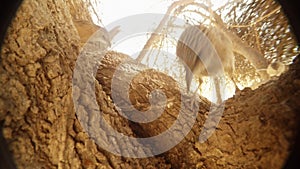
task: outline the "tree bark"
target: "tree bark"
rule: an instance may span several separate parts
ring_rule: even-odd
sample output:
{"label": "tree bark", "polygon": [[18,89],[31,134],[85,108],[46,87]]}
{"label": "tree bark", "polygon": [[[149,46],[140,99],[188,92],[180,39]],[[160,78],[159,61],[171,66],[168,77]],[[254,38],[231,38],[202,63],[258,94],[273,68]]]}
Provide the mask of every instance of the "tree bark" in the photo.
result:
{"label": "tree bark", "polygon": [[[210,107],[212,103],[201,97],[197,116],[195,124],[185,124],[192,125],[192,129],[180,143],[170,150],[154,157],[146,158],[127,158],[118,156],[104,150],[93,141],[81,125],[75,112],[72,94],[72,79],[75,62],[79,52],[80,40],[72,19],[68,5],[65,1],[24,1],[8,32],[1,52],[2,60],[0,64],[0,120],[4,122],[3,134],[8,144],[18,168],[278,168],[282,167],[291,149],[299,120],[300,103],[298,99],[300,95],[300,62],[298,56],[287,72],[278,79],[272,80],[255,90],[247,88],[225,102],[225,109],[221,120],[212,136],[205,143],[200,143],[198,139]],[[95,83],[98,104],[101,111],[105,112],[105,119],[116,130],[126,135],[134,137],[147,137],[156,135],[168,129],[175,121],[179,110],[183,108],[189,112],[191,104],[187,102],[181,103],[181,92],[174,79],[162,73],[151,69],[143,71],[133,78],[129,94],[130,101],[136,109],[144,111],[150,109],[149,95],[153,89],[159,89],[164,92],[167,99],[167,106],[161,116],[153,122],[142,124],[131,122],[118,114],[117,109],[125,112],[132,110],[121,105],[115,106],[111,98],[111,80],[119,64],[128,59],[128,56],[114,52],[108,52],[100,64]],[[126,93],[117,90],[128,84],[123,84],[123,78],[130,73],[141,69],[139,65],[133,62],[126,69],[120,72],[125,76],[116,79],[120,87],[116,88],[118,97],[125,102]],[[83,100],[89,96],[79,92],[75,99]],[[156,148],[163,146],[168,140],[159,140]],[[88,111],[86,107],[82,107],[83,111]],[[183,94],[182,98],[189,98]],[[155,112],[155,108],[148,113]]]}
{"label": "tree bark", "polygon": [[[197,120],[191,131],[180,144],[162,155],[172,166],[172,168],[234,168],[281,168],[285,161],[290,151],[290,147],[293,142],[299,117],[296,112],[299,111],[299,102],[296,98],[300,96],[299,87],[299,68],[297,67],[298,61],[291,66],[290,71],[276,80],[271,81],[254,91],[249,88],[247,88],[226,102],[224,113],[215,133],[204,143],[199,143],[198,138],[201,129],[206,118],[205,115],[209,111],[210,103],[204,98],[201,99]],[[147,70],[138,75],[132,80],[129,98],[135,98],[130,102],[139,110],[148,110],[150,105],[147,96],[153,89],[158,88],[165,92],[168,102],[166,105],[173,105],[165,109],[165,114],[152,123],[146,124],[131,124],[133,131],[140,137],[147,137],[156,135],[168,129],[174,121],[171,117],[176,117],[180,109],[180,93],[179,89],[175,87],[174,80],[161,73],[151,70]],[[111,52],[106,55],[104,60],[100,67],[96,78],[103,86],[104,91],[110,96],[111,92],[111,80],[116,70],[111,68],[114,67],[128,59],[125,55]],[[139,67],[133,65],[131,69],[127,70],[117,81],[120,90],[123,86],[130,85],[123,82],[127,78],[125,74],[136,71]],[[122,98],[126,103],[126,96],[120,91],[118,97]],[[162,140],[159,145],[164,147],[163,143],[167,140]],[[183,103],[188,107],[189,103]]]}

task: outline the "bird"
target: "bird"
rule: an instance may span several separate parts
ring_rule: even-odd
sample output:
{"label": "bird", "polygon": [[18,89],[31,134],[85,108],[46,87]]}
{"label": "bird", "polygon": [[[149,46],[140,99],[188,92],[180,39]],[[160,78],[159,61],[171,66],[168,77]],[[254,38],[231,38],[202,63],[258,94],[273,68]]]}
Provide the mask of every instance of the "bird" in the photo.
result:
{"label": "bird", "polygon": [[217,27],[213,26],[208,27],[204,25],[193,25],[186,28],[180,36],[176,48],[176,54],[184,64],[186,74],[185,76],[187,91],[189,94],[192,79],[194,74],[199,80],[199,87],[202,82],[202,77],[206,76],[213,77],[215,85],[217,96],[217,103],[221,103],[220,85],[219,84],[218,77],[224,72],[230,76],[234,75],[235,69],[235,57],[232,48],[233,48],[233,44],[229,36],[222,30]]}
{"label": "bird", "polygon": [[103,50],[111,46],[111,42],[114,36],[120,32],[120,26],[117,26],[112,29],[109,31],[106,30],[106,28],[98,26],[90,21],[82,20],[73,20],[74,25],[77,31],[80,38],[80,45],[81,47],[90,43],[96,43],[97,45],[97,49]]}

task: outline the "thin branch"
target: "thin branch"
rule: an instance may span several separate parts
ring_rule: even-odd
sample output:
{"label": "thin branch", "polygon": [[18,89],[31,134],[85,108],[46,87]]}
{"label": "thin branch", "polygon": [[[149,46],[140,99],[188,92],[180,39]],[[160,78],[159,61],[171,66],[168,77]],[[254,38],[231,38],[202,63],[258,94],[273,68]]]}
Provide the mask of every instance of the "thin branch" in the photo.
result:
{"label": "thin branch", "polygon": [[261,53],[262,51],[262,50],[260,46],[260,38],[258,34],[258,31],[255,30],[256,26],[252,27],[252,28],[255,33],[256,43],[257,48]]}
{"label": "thin branch", "polygon": [[245,25],[229,25],[230,28],[243,28],[250,27],[260,22],[269,17],[275,13],[282,8],[279,6],[272,11],[266,15],[265,15],[262,17],[261,17],[257,20],[252,23]]}
{"label": "thin branch", "polygon": [[160,33],[163,28],[163,27],[169,18],[169,17],[171,13],[176,7],[181,5],[184,6],[193,2],[195,1],[193,0],[183,0],[175,2],[168,8],[168,9],[162,20],[158,26],[155,30],[154,33],[151,34],[151,36],[140,53],[136,60],[139,62],[141,62],[146,54],[149,48],[150,49],[151,47],[153,42],[154,42],[158,35],[157,34],[159,31]]}
{"label": "thin branch", "polygon": [[254,22],[256,24],[262,21],[275,13],[279,11],[278,10],[282,9],[281,8],[281,6],[279,6],[276,8],[268,14],[266,15],[265,15]]}

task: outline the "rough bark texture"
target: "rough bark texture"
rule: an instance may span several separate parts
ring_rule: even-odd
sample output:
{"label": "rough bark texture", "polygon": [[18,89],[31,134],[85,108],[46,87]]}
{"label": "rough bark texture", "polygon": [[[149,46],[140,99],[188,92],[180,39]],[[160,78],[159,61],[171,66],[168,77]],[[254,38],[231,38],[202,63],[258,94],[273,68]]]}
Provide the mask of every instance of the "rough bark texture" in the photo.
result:
{"label": "rough bark texture", "polygon": [[[210,104],[207,100],[202,98],[196,122],[192,130],[182,142],[169,151],[156,157],[141,159],[119,157],[108,152],[97,146],[84,131],[76,117],[73,106],[71,85],[73,70],[76,58],[79,52],[80,40],[72,19],[68,5],[65,1],[60,0],[56,1],[25,1],[19,10],[8,32],[1,52],[2,60],[0,64],[0,120],[5,122],[3,132],[18,168],[182,168],[280,168],[284,163],[291,149],[299,120],[300,104],[300,62],[298,57],[290,67],[288,72],[253,91],[247,88],[226,102],[224,114],[214,134],[204,143],[198,143],[198,137],[206,117]],[[110,125],[115,129],[127,135],[135,137],[146,137],[155,135],[167,129],[174,121],[180,106],[180,92],[173,79],[162,73],[151,70],[147,70],[134,78],[130,92],[130,100],[138,110],[147,110],[149,105],[148,96],[152,89],[159,88],[165,92],[168,99],[167,107],[162,116],[153,122],[146,124],[140,124],[132,123],[119,115],[110,97],[110,79],[114,73],[117,65],[128,57],[125,55],[109,52],[102,61],[96,79],[97,99],[100,109],[105,113],[105,117]],[[133,63],[128,72],[135,71],[139,68]],[[77,99],[85,99],[84,93],[80,93]],[[127,85],[121,83],[123,79],[119,79],[120,85]],[[120,90],[120,99],[123,96]],[[188,102],[183,104],[189,106]]]}
{"label": "rough bark texture", "polygon": [[[248,88],[240,92],[235,96],[226,102],[224,113],[215,133],[206,142],[202,144],[198,142],[198,136],[205,120],[205,115],[209,110],[210,103],[202,97],[196,124],[192,130],[182,142],[171,150],[162,155],[174,168],[261,168],[281,168],[285,161],[289,153],[291,144],[292,144],[298,120],[299,103],[298,99],[300,95],[299,87],[299,69],[297,66],[298,62],[293,64],[289,71],[278,79],[271,81],[254,91]],[[155,88],[159,88],[164,91],[168,99],[167,107],[163,115],[154,122],[146,124],[131,124],[132,128],[137,135],[141,137],[147,137],[156,135],[168,129],[175,119],[174,118],[182,107],[180,107],[180,98],[178,88],[174,88],[174,81],[163,74],[149,70],[136,77],[131,84],[130,97],[137,99],[131,102],[135,105],[138,110],[147,110],[149,106],[147,95]],[[105,92],[110,95],[111,88],[111,84],[110,80],[115,70],[111,68],[116,66],[120,63],[125,60],[126,56],[115,53],[108,53],[100,67],[97,77]],[[126,77],[124,75],[124,79],[120,78],[117,83],[120,87],[128,84],[122,83]],[[131,71],[135,71],[139,67],[134,65]],[[125,96],[120,93],[119,97],[123,96],[125,101]],[[189,103],[183,103],[188,107]],[[164,139],[160,144],[164,143]]]}

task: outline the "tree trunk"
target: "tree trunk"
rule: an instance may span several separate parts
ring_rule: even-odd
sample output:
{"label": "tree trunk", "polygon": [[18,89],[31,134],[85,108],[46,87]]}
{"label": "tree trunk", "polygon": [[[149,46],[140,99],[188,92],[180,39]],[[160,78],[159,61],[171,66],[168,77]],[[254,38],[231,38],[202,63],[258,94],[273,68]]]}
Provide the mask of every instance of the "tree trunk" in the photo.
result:
{"label": "tree trunk", "polygon": [[[105,150],[94,142],[98,141],[88,135],[82,123],[78,120],[79,116],[75,113],[73,100],[84,100],[89,97],[79,91],[74,99],[72,93],[78,89],[72,87],[72,80],[75,63],[79,52],[80,38],[73,23],[68,4],[64,1],[24,1],[9,29],[1,52],[2,60],[0,64],[0,120],[4,122],[3,134],[7,142],[16,164],[20,168],[281,168],[289,154],[292,146],[299,120],[300,94],[300,60],[298,56],[287,72],[278,79],[270,81],[255,90],[247,88],[240,92],[225,103],[225,108],[220,123],[216,126],[216,130],[206,142],[200,143],[198,139],[212,104],[201,96],[195,124],[183,124],[191,125],[192,129],[180,143],[170,150],[162,154],[148,158],[132,158],[117,156]],[[150,109],[149,95],[153,89],[159,89],[165,93],[166,101],[166,107],[160,117],[151,123],[134,123],[121,116],[117,110],[121,109],[121,112],[131,112],[133,109],[122,105],[128,101],[122,87],[130,85],[125,80],[129,74],[138,70],[143,70],[143,66],[132,63],[125,69],[120,69],[121,76],[116,76],[116,95],[121,102],[116,107],[111,98],[111,79],[115,73],[118,65],[126,60],[130,61],[128,56],[114,52],[108,52],[101,62],[97,73],[95,87],[99,108],[104,114],[106,121],[116,130],[128,136],[135,137],[148,137],[157,135],[170,127],[177,118],[179,110],[183,109],[190,113],[190,102],[180,102],[189,96],[180,93],[180,89],[172,78],[162,73],[151,69],[143,71],[132,79],[129,90],[129,100],[137,110],[151,112],[156,113],[156,108]],[[172,137],[157,141],[155,149],[163,148],[167,142],[177,137],[176,133]],[[82,107],[82,112],[89,111],[87,107]],[[88,113],[85,120],[92,120]],[[183,134],[178,131],[179,136]]]}

